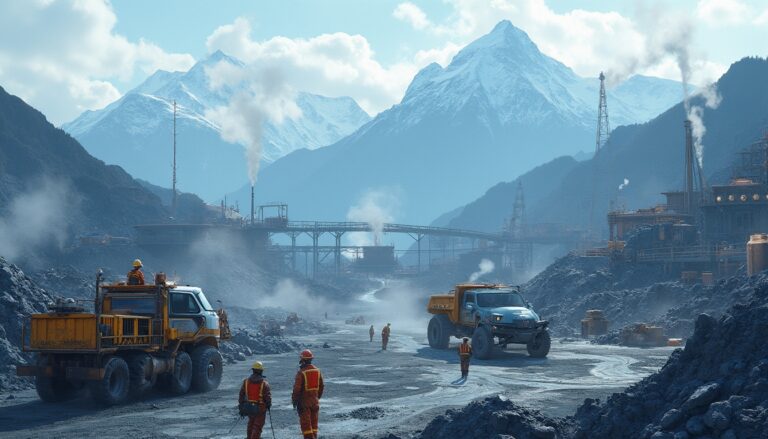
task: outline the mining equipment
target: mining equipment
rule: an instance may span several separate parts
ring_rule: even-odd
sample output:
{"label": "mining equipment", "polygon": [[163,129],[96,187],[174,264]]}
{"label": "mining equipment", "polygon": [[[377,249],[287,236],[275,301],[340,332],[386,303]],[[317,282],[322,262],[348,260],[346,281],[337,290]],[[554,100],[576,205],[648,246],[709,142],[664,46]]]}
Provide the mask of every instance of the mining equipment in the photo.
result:
{"label": "mining equipment", "polygon": [[36,353],[35,365],[17,365],[17,375],[35,377],[37,393],[45,401],[54,402],[69,399],[87,387],[92,397],[107,406],[125,402],[129,396],[138,396],[157,384],[173,395],[183,395],[191,389],[202,392],[217,389],[222,378],[223,364],[218,345],[223,336],[230,333],[225,321],[219,318],[225,312],[213,309],[200,288],[167,282],[164,274],[158,273],[154,285],[103,284],[100,273],[97,278],[93,312],[88,312],[71,299],[58,301],[50,306],[47,313],[33,314],[23,330],[23,351]]}
{"label": "mining equipment", "polygon": [[582,338],[588,338],[591,336],[597,336],[607,334],[609,322],[604,316],[602,310],[588,310],[584,319],[581,320],[581,332]]}
{"label": "mining equipment", "polygon": [[550,349],[551,339],[548,329],[548,322],[539,318],[530,305],[523,297],[518,287],[495,284],[458,284],[450,293],[430,296],[426,311],[434,315],[429,322],[427,331],[429,344],[432,348],[441,349],[448,348],[450,337],[471,337],[474,355],[481,359],[487,359],[491,357],[495,345],[504,348],[509,344],[526,344],[529,356],[539,358],[546,357]]}

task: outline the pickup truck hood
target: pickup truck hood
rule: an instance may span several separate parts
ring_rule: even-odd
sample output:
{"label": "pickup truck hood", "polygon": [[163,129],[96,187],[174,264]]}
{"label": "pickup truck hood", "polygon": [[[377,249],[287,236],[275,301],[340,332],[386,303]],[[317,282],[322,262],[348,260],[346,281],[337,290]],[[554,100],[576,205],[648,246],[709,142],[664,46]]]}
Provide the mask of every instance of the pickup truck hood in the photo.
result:
{"label": "pickup truck hood", "polygon": [[510,322],[516,320],[528,320],[533,319],[539,321],[539,316],[533,311],[524,307],[498,307],[487,309],[486,311],[488,315],[502,315],[502,322]]}

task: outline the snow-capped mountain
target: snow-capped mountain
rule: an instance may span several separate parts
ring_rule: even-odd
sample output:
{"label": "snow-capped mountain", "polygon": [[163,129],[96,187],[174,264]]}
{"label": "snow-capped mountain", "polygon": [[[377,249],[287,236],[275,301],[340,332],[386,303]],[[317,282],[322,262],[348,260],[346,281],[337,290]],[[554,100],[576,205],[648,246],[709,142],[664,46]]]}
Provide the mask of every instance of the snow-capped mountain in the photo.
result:
{"label": "snow-capped mountain", "polygon": [[[372,189],[392,192],[400,201],[395,220],[426,224],[439,214],[456,206],[459,200],[471,201],[497,182],[510,180],[532,168],[560,156],[594,149],[597,114],[599,79],[579,77],[567,66],[541,53],[526,33],[504,20],[489,33],[462,49],[445,68],[432,63],[416,75],[399,104],[381,113],[354,133],[331,146],[313,151],[297,151],[278,160],[262,171],[256,193],[262,201],[277,199],[290,202],[292,215],[298,219],[341,220],[364,192]],[[612,126],[647,121],[679,101],[682,87],[674,81],[637,77],[609,92],[608,103]],[[243,191],[238,194],[245,202],[247,194]]]}
{"label": "snow-capped mountain", "polygon": [[[242,146],[224,142],[219,135],[219,127],[204,116],[205,111],[227,103],[233,91],[227,88],[210,90],[206,69],[223,61],[241,67],[241,62],[217,51],[185,72],[157,71],[138,86],[103,109],[85,112],[72,122],[61,127],[78,140],[90,153],[108,163],[120,165],[134,176],[163,187],[170,187],[171,183],[173,100],[177,102],[177,167],[179,188],[186,192],[194,192],[209,201],[217,200],[248,181]],[[331,98],[301,92],[296,95],[296,103],[302,112],[301,117],[278,124],[267,122],[263,128],[263,163],[270,163],[295,150],[302,148],[313,149],[334,143],[371,119],[350,97]]]}

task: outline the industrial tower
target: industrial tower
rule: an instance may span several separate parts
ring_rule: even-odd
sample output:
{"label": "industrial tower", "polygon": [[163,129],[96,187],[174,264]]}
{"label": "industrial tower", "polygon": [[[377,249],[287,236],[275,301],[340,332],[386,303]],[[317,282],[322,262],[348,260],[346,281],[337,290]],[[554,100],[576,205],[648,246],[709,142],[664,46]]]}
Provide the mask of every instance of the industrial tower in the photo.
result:
{"label": "industrial tower", "polygon": [[176,127],[177,105],[175,99],[173,102],[173,161],[172,184],[172,215],[175,219],[177,212],[177,191],[176,187],[177,183],[176,164]]}
{"label": "industrial tower", "polygon": [[510,239],[505,246],[505,260],[504,265],[515,269],[521,273],[528,271],[532,266],[532,242],[525,242],[524,224],[525,226],[525,203],[522,182],[518,179],[512,214],[506,225],[506,231]]}
{"label": "industrial tower", "polygon": [[523,188],[521,180],[518,180],[512,215],[509,221],[509,229],[508,231],[513,238],[520,238],[522,235],[522,229],[525,218],[525,205]]}
{"label": "industrial tower", "polygon": [[598,156],[601,150],[606,144],[609,138],[610,132],[605,85],[605,76],[602,71],[599,76],[600,83],[597,126],[595,152],[592,161],[592,194],[590,207],[589,228],[589,233],[593,239],[599,238],[598,226],[595,223],[595,218],[597,207],[597,187],[599,179],[599,169]]}

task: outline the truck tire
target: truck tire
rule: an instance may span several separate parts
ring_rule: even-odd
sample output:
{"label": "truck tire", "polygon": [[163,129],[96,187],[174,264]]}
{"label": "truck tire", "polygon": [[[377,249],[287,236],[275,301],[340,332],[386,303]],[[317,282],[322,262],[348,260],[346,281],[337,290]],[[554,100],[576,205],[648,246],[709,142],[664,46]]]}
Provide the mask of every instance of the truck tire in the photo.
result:
{"label": "truck tire", "polygon": [[432,317],[429,322],[427,331],[429,346],[435,349],[448,349],[451,333],[451,327],[452,325],[447,316],[441,314]]}
{"label": "truck tire", "polygon": [[167,377],[167,383],[169,392],[175,395],[181,395],[186,394],[189,390],[191,385],[193,373],[192,360],[188,353],[182,351],[177,354],[174,364],[173,371]]}
{"label": "truck tire", "polygon": [[490,359],[493,353],[494,341],[491,332],[484,326],[479,326],[474,331],[472,335],[472,354],[479,359]]}
{"label": "truck tire", "polygon": [[155,375],[151,373],[152,364],[152,360],[151,356],[145,353],[140,353],[131,357],[128,362],[130,381],[130,387],[129,391],[132,398],[136,398],[139,397],[145,393],[154,385],[155,379]]}
{"label": "truck tire", "polygon": [[[35,381],[35,385],[37,393],[41,399],[46,402],[62,402],[74,398],[79,390],[74,384],[62,378],[41,376],[37,375]],[[36,366],[48,366],[47,357],[41,356],[36,359]]]}
{"label": "truck tire", "polygon": [[530,341],[527,345],[527,350],[530,356],[534,358],[542,358],[546,357],[550,349],[551,343],[551,339],[550,335],[548,331],[545,330],[538,333],[534,339]]}
{"label": "truck tire", "polygon": [[124,359],[115,356],[107,358],[104,364],[104,376],[102,380],[89,382],[89,387],[92,397],[98,401],[106,405],[115,405],[123,403],[127,398],[129,394],[130,380],[130,375],[128,365]]}
{"label": "truck tire", "polygon": [[221,381],[223,370],[223,362],[220,352],[212,346],[206,345],[201,345],[194,349],[192,353],[192,388],[198,392],[205,392],[217,389]]}

